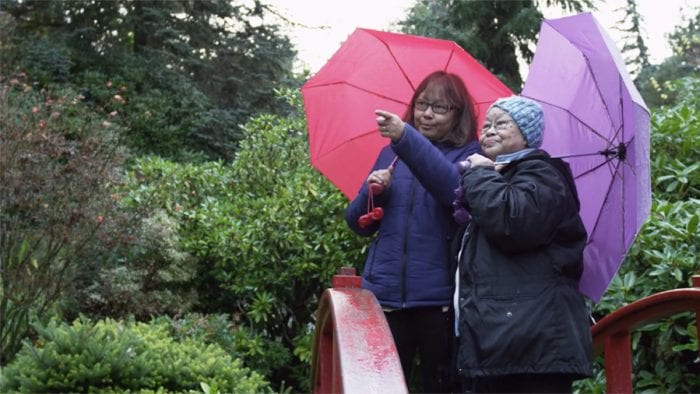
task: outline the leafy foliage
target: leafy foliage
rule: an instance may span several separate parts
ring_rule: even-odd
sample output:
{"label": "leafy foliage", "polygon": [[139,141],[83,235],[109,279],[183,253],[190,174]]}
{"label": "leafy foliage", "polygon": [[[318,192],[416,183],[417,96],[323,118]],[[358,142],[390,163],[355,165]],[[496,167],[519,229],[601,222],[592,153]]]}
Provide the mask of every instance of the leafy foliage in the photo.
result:
{"label": "leafy foliage", "polygon": [[[81,314],[87,314],[93,318],[106,317],[120,318],[133,317],[143,320],[162,314],[176,315],[189,311],[198,300],[197,292],[192,283],[198,273],[197,261],[181,247],[177,221],[162,210],[123,210],[132,218],[129,222],[107,223],[98,237],[108,253],[95,254],[101,256],[97,261],[87,260],[72,282],[73,286],[63,299],[63,313],[67,318]],[[116,192],[114,198],[121,198]]]}
{"label": "leafy foliage", "polygon": [[15,361],[4,369],[0,378],[0,390],[26,392],[153,392],[186,393],[200,388],[203,383],[213,392],[260,392],[267,388],[267,384],[261,376],[242,367],[240,361],[232,358],[220,347],[188,339],[176,340],[169,334],[167,322],[154,322],[150,324],[130,322],[124,323],[109,319],[93,323],[86,319],[78,319],[70,325],[53,321],[46,326],[36,326],[40,336],[33,344],[27,342]]}
{"label": "leafy foliage", "polygon": [[[179,223],[178,232],[183,251],[195,257],[200,268],[197,280],[201,312],[228,313],[235,317],[234,323],[248,328],[251,333],[246,341],[252,356],[265,349],[278,349],[272,343],[281,343],[291,361],[270,373],[274,384],[286,383],[299,388],[307,383],[311,325],[318,298],[340,266],[360,266],[366,241],[354,235],[346,226],[342,218],[342,210],[347,203],[343,195],[309,165],[308,151],[304,118],[299,116],[301,105],[298,92],[282,91],[295,112],[286,117],[260,115],[245,125],[246,139],[242,141],[236,160],[230,165],[219,162],[180,164],[157,158],[145,158],[137,161],[129,175],[126,187],[129,192],[122,202],[127,207],[152,207],[162,210]],[[272,367],[280,364],[275,360],[268,359]]]}
{"label": "leafy foliage", "polygon": [[247,325],[241,325],[241,315],[231,316],[224,314],[210,314],[206,315],[190,313],[178,318],[158,318],[169,323],[171,335],[178,340],[187,339],[208,344],[216,344],[226,351],[235,358],[241,359],[246,366],[263,375],[271,375],[275,370],[283,368],[291,361],[291,353],[279,342],[267,340],[261,333],[251,331]]}
{"label": "leafy foliage", "polygon": [[[87,101],[116,112],[119,116],[113,120],[124,126],[128,138],[123,141],[136,152],[155,154],[182,160],[209,158],[232,159],[241,136],[238,126],[256,112],[276,112],[273,89],[281,85],[296,84],[291,69],[295,53],[288,38],[282,34],[278,25],[269,22],[267,6],[259,2],[205,0],[195,2],[183,0],[149,2],[122,0],[106,2],[83,0],[47,3],[41,0],[10,0],[0,3],[3,14],[1,32],[4,44],[0,48],[0,65],[3,69],[29,72],[42,86],[51,82],[68,82],[83,93]],[[104,90],[106,80],[113,84],[112,92]]]}
{"label": "leafy foliage", "polygon": [[700,98],[697,94],[700,89],[700,78],[682,78],[668,85],[677,93],[677,104],[660,108],[651,119],[653,132],[651,136],[652,150],[651,154],[652,166],[653,192],[655,196],[668,200],[679,200],[683,201],[700,198],[700,149],[700,126]]}
{"label": "leafy foliage", "polygon": [[11,78],[0,75],[0,180],[3,186],[0,190],[0,352],[3,361],[11,358],[20,345],[19,340],[26,334],[30,315],[47,313],[56,301],[60,299],[92,249],[98,244],[103,223],[118,218],[119,213],[110,197],[110,188],[119,181],[118,169],[122,166],[125,156],[115,136],[114,127],[107,119],[107,115],[99,111],[87,111],[80,101],[79,93],[68,88],[54,91],[34,91],[23,73]]}

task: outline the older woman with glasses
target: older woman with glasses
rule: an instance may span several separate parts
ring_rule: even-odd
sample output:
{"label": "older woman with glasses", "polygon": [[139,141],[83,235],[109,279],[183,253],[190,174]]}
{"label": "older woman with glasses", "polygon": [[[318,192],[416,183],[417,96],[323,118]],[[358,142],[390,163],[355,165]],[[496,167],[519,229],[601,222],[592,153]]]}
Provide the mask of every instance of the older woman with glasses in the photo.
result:
{"label": "older woman with glasses", "polygon": [[497,100],[488,111],[481,131],[480,142],[484,155],[474,154],[468,157],[461,182],[463,191],[461,202],[471,214],[471,221],[462,239],[455,297],[459,339],[458,364],[460,374],[469,385],[466,391],[484,393],[559,393],[572,391],[572,381],[592,374],[592,349],[586,300],[577,288],[583,268],[583,250],[588,236],[579,214],[579,203],[573,178],[567,164],[538,149],[542,142],[544,125],[543,111],[536,102],[519,96]]}
{"label": "older woman with glasses", "polygon": [[[405,377],[410,384],[416,356],[420,359],[422,392],[451,392],[454,375],[452,348],[454,315],[451,307],[456,261],[450,247],[457,226],[452,217],[452,203],[459,178],[457,163],[479,150],[476,134],[476,118],[473,112],[473,102],[459,76],[443,72],[435,72],[424,79],[417,89],[403,118],[382,110],[376,111],[380,135],[389,140],[389,144],[383,148],[359,193],[346,209],[345,218],[350,228],[361,236],[374,236],[364,266],[362,286],[372,291],[383,308],[397,347]],[[360,220],[367,210],[368,199],[373,189],[377,193],[373,198],[374,204],[383,209],[383,218],[368,222]]]}

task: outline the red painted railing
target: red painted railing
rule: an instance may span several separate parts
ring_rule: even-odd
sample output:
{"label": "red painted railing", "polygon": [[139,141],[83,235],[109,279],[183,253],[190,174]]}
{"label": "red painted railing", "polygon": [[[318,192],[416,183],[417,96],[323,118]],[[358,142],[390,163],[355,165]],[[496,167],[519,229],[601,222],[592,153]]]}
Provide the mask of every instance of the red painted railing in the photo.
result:
{"label": "red painted railing", "polygon": [[630,332],[639,327],[656,320],[674,315],[681,312],[694,311],[696,316],[696,327],[700,332],[700,274],[692,277],[693,288],[685,288],[666,291],[654,294],[620,308],[602,319],[592,327],[593,345],[594,354],[597,355],[604,351],[604,356],[606,379],[606,393],[632,393],[633,389],[632,380],[632,362],[630,338]]}
{"label": "red painted railing", "polygon": [[312,385],[314,393],[408,393],[395,344],[382,310],[373,294],[367,290],[361,288],[361,278],[355,275],[355,268],[342,268],[340,274],[333,277],[332,287],[323,292],[317,311],[317,319],[312,354]]}
{"label": "red painted railing", "polygon": [[[392,336],[382,310],[372,293],[361,288],[361,278],[355,275],[354,268],[343,268],[339,274],[333,277],[332,287],[323,293],[317,312],[317,321],[312,354],[312,384],[314,393],[408,393]],[[632,393],[632,365],[630,332],[648,323],[683,312],[694,311],[696,315],[696,326],[700,332],[700,275],[694,275],[692,281],[694,287],[664,291],[626,305],[601,319],[592,329],[594,355],[604,354],[607,393]]]}

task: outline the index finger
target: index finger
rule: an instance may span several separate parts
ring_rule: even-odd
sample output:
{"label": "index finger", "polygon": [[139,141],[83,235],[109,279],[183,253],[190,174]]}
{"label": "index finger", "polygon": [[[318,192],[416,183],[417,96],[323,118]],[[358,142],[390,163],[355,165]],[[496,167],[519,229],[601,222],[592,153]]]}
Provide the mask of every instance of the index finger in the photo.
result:
{"label": "index finger", "polygon": [[387,120],[389,120],[395,115],[392,113],[384,110],[378,109],[374,111],[376,115],[384,117]]}

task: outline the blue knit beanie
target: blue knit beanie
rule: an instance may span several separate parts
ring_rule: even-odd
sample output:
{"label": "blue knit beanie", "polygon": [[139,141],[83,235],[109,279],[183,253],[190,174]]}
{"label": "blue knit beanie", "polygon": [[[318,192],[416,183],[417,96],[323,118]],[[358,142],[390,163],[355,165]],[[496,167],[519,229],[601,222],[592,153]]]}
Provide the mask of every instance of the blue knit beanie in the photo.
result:
{"label": "blue knit beanie", "polygon": [[492,104],[489,109],[493,107],[498,107],[509,114],[520,130],[527,144],[527,148],[540,148],[543,139],[544,119],[543,110],[538,103],[530,99],[519,96],[513,96],[499,99]]}

